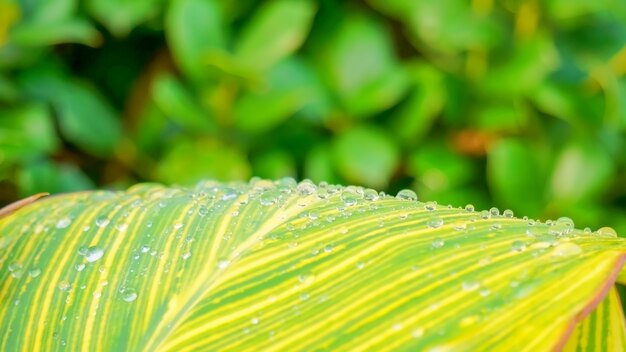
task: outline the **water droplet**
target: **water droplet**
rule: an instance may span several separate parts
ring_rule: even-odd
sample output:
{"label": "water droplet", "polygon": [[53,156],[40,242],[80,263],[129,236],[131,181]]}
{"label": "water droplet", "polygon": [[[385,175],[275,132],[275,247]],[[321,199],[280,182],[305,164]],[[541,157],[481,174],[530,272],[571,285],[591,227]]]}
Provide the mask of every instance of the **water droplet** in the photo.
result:
{"label": "water droplet", "polygon": [[102,227],[106,227],[109,224],[110,220],[105,216],[100,216],[96,218],[95,222],[96,226],[102,228]]}
{"label": "water droplet", "polygon": [[497,207],[494,207],[490,208],[489,212],[491,215],[492,216],[499,216],[500,214],[500,212],[498,208]]}
{"label": "water droplet", "polygon": [[190,252],[186,252],[182,254],[182,259],[185,260],[191,257],[192,253]]}
{"label": "water droplet", "polygon": [[445,245],[445,241],[444,240],[440,238],[435,238],[431,244],[433,248],[440,248],[444,246]]}
{"label": "water droplet", "polygon": [[259,323],[259,319],[257,317],[253,317],[251,320],[251,322],[254,326],[255,325]]}
{"label": "water droplet", "polygon": [[198,215],[202,217],[207,216],[209,212],[209,209],[205,206],[200,206],[198,210]]}
{"label": "water droplet", "polygon": [[504,209],[503,216],[506,218],[513,218],[514,216],[514,212],[512,210],[508,209],[506,209],[505,211]]}
{"label": "water droplet", "polygon": [[475,209],[474,205],[470,204],[467,204],[464,209],[468,212],[474,212],[475,210]]}
{"label": "water droplet", "polygon": [[418,198],[415,192],[409,189],[403,189],[397,193],[396,198],[404,200],[413,201],[417,201]]}
{"label": "water droplet", "polygon": [[29,276],[33,278],[37,277],[41,274],[41,270],[38,268],[33,268],[28,272]]}
{"label": "water droplet", "polygon": [[325,246],[324,249],[325,252],[328,253],[332,252],[334,247],[333,246],[332,244],[329,244]]}
{"label": "water droplet", "polygon": [[268,206],[274,205],[277,202],[278,194],[273,191],[266,191],[260,196],[259,201],[261,205]]}
{"label": "water droplet", "polygon": [[83,263],[78,263],[75,265],[75,269],[80,272],[81,271],[85,268],[85,264]]}
{"label": "water droplet", "polygon": [[515,240],[517,241],[513,241],[511,248],[513,252],[523,252],[526,248],[526,244],[523,242],[519,240]]}
{"label": "water droplet", "polygon": [[362,269],[364,268],[365,264],[363,261],[358,261],[356,264],[357,269],[361,270]]}
{"label": "water droplet", "polygon": [[150,247],[145,245],[143,246],[142,246],[140,250],[142,254],[143,253],[146,253],[150,251]]}
{"label": "water droplet", "polygon": [[556,257],[569,257],[576,256],[582,253],[583,249],[574,243],[568,242],[562,242],[555,247],[552,252],[552,255]]}
{"label": "water droplet", "polygon": [[416,328],[412,330],[411,334],[413,338],[419,338],[423,336],[425,331],[423,328]]}
{"label": "water droplet", "polygon": [[309,299],[310,298],[310,294],[308,293],[301,293],[300,296],[300,300],[305,301]]}
{"label": "water droplet", "polygon": [[485,220],[490,218],[491,216],[490,212],[486,210],[482,210],[480,213],[480,217],[481,219],[485,219]]}
{"label": "water droplet", "polygon": [[65,281],[61,281],[58,286],[59,290],[64,291],[62,292],[67,292],[71,291],[71,285],[68,281],[64,280]]}
{"label": "water droplet", "polygon": [[22,276],[23,272],[23,268],[22,264],[18,263],[13,263],[8,266],[8,270],[11,272],[11,276],[15,278],[19,278]]}
{"label": "water droplet", "polygon": [[480,283],[476,281],[466,281],[462,283],[462,289],[465,291],[472,291],[476,290],[480,287]]}
{"label": "water droplet", "polygon": [[128,226],[128,224],[126,223],[119,223],[115,225],[115,229],[120,232],[123,232],[127,230]]}
{"label": "water droplet", "polygon": [[365,189],[364,194],[364,199],[368,200],[369,201],[375,201],[379,199],[379,195],[377,191],[373,189],[367,188],[369,189]]}
{"label": "water droplet", "polygon": [[85,254],[85,258],[89,263],[94,262],[98,260],[103,256],[104,252],[104,250],[98,247],[94,246],[88,248],[86,253]]}
{"label": "water droplet", "polygon": [[137,296],[137,292],[134,289],[130,288],[125,288],[122,293],[122,299],[126,302],[132,302],[136,300],[138,295]]}
{"label": "water droplet", "polygon": [[442,218],[436,217],[432,217],[428,220],[427,225],[430,228],[437,228],[441,227],[444,223],[444,221]]}
{"label": "water droplet", "polygon": [[228,260],[222,260],[218,261],[218,268],[221,269],[225,269],[230,265],[230,261]]}
{"label": "water droplet", "polygon": [[598,235],[612,237],[617,237],[617,233],[616,232],[613,228],[609,227],[603,227],[597,230]]}
{"label": "water droplet", "polygon": [[433,201],[429,201],[424,204],[424,208],[429,211],[434,211],[436,209],[437,203]]}
{"label": "water droplet", "polygon": [[56,226],[56,228],[61,229],[67,228],[72,222],[72,221],[69,217],[65,217],[57,221]]}
{"label": "water droplet", "polygon": [[312,194],[316,192],[317,188],[315,184],[309,180],[304,180],[298,184],[296,188],[298,194],[302,196],[306,196]]}
{"label": "water droplet", "polygon": [[357,204],[359,198],[357,194],[349,190],[345,190],[341,193],[340,197],[343,202],[346,206],[353,206]]}
{"label": "water droplet", "polygon": [[403,327],[403,324],[401,323],[395,323],[394,325],[393,323],[392,330],[396,331],[400,331]]}
{"label": "water droplet", "polygon": [[490,295],[491,292],[492,291],[486,288],[484,288],[480,290],[479,293],[482,297],[486,297]]}

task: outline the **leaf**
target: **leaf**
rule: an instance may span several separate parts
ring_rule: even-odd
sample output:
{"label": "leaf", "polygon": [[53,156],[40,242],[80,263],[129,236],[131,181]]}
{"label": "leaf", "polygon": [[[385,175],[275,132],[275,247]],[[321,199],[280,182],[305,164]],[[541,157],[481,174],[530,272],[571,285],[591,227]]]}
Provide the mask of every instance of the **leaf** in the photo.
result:
{"label": "leaf", "polygon": [[13,162],[52,153],[56,150],[59,145],[59,141],[56,135],[53,119],[49,110],[45,106],[38,104],[33,104],[0,111],[0,151],[3,161],[8,162]]}
{"label": "leaf", "polygon": [[113,33],[118,36],[125,36],[137,25],[153,17],[159,12],[160,8],[164,2],[161,0],[135,0],[131,1],[119,0],[115,1],[107,0],[88,0],[87,7],[92,15],[102,23]]}
{"label": "leaf", "polygon": [[178,80],[174,77],[169,75],[164,75],[156,78],[155,82],[152,88],[152,94],[155,102],[162,112],[175,122],[191,131],[200,132],[214,132],[216,128],[214,122],[206,111],[199,106],[191,92]]}
{"label": "leaf", "polygon": [[9,215],[17,211],[27,205],[38,200],[39,199],[49,195],[49,193],[45,192],[43,193],[38,193],[10,204],[1,208],[0,209],[0,219]]}
{"label": "leaf", "polygon": [[11,31],[11,41],[16,44],[23,46],[45,46],[66,43],[78,43],[92,46],[96,46],[102,41],[99,32],[85,19],[69,19],[62,22],[47,23],[45,22],[26,23],[15,26]]}
{"label": "leaf", "polygon": [[155,179],[169,183],[191,184],[201,180],[208,175],[212,178],[225,181],[246,179],[250,177],[250,167],[244,155],[238,150],[209,139],[202,139],[196,140],[182,139],[174,142],[161,160],[156,170]]}
{"label": "leaf", "polygon": [[53,67],[37,67],[26,73],[21,80],[22,87],[34,97],[49,102],[55,110],[58,120],[60,132],[65,139],[75,144],[85,151],[97,156],[104,156],[111,155],[115,150],[122,136],[122,126],[117,114],[105,99],[92,87],[80,81],[68,79]]}
{"label": "leaf", "polygon": [[576,321],[584,318],[609,291],[623,265],[626,241],[606,233],[591,234],[572,229],[572,222],[560,220],[550,225],[486,213],[479,213],[414,201],[414,195],[403,190],[397,199],[357,187],[318,186],[286,179],[276,182],[254,179],[249,184],[204,182],[193,188],[167,188],[153,184],[137,185],[125,192],[88,192],[48,197],[0,220],[0,320],[0,350],[297,350],[511,350],[534,351],[553,350],[570,333]]}
{"label": "leaf", "polygon": [[576,328],[569,337],[562,351],[622,351],[626,349],[626,330],[623,310],[616,287],[612,289],[597,308],[581,322],[577,324]]}
{"label": "leaf", "polygon": [[614,166],[609,155],[604,150],[602,146],[586,141],[572,141],[566,145],[556,159],[550,182],[550,194],[556,202],[563,206],[569,206],[579,202],[590,201],[600,196],[603,192],[607,191],[614,172]]}
{"label": "leaf", "polygon": [[278,64],[268,73],[266,87],[243,94],[234,107],[234,114],[236,126],[243,131],[256,134],[266,132],[274,128],[299,111],[307,107],[313,110],[323,108],[324,100],[323,92],[314,74],[308,66],[300,60],[294,59],[287,59]]}
{"label": "leaf", "polygon": [[176,62],[187,76],[194,79],[200,78],[206,74],[204,56],[213,50],[225,47],[226,37],[225,28],[220,7],[214,0],[181,0],[171,2],[166,14],[165,31],[167,41]]}
{"label": "leaf", "polygon": [[341,22],[338,27],[323,44],[320,48],[316,48],[320,70],[328,83],[340,100],[350,117],[363,118],[393,106],[404,94],[409,86],[407,75],[395,56],[390,35],[384,26],[373,18],[360,15],[348,17]]}
{"label": "leaf", "polygon": [[277,0],[263,4],[244,28],[235,48],[236,55],[248,65],[259,70],[265,70],[270,68],[275,64],[298,49],[304,41],[311,25],[316,9],[314,3],[308,0]]}
{"label": "leaf", "polygon": [[20,188],[20,195],[24,197],[31,194],[43,192],[57,193],[81,191],[94,188],[94,182],[78,168],[74,164],[56,163],[44,159],[30,162],[22,167],[18,175],[18,181]]}
{"label": "leaf", "polygon": [[336,168],[343,177],[348,181],[367,185],[371,187],[383,187],[387,185],[399,162],[399,151],[393,140],[382,130],[369,126],[359,126],[348,130],[344,133],[338,136],[333,147],[333,154]]}
{"label": "leaf", "polygon": [[[541,163],[536,156],[538,153],[521,140],[513,139],[505,139],[495,143],[489,150],[487,167],[491,192],[500,204],[516,211],[538,217],[542,212],[544,206],[545,182],[545,172],[542,173]],[[568,172],[568,178],[572,175]]]}

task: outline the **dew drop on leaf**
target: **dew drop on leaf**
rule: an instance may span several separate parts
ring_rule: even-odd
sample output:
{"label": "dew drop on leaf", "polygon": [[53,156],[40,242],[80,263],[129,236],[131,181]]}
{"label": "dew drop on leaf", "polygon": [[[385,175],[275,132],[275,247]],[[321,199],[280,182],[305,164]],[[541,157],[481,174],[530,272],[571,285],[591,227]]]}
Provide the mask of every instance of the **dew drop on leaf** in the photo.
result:
{"label": "dew drop on leaf", "polygon": [[504,209],[503,216],[506,218],[513,218],[514,216],[514,212],[512,210],[508,209],[506,209],[505,211]]}
{"label": "dew drop on leaf", "polygon": [[34,268],[30,270],[29,269],[28,275],[33,278],[37,277],[41,274],[41,270],[38,268]]}
{"label": "dew drop on leaf", "polygon": [[415,192],[409,189],[403,189],[397,193],[396,198],[404,200],[415,201],[417,201],[418,198]]}
{"label": "dew drop on leaf", "polygon": [[136,300],[138,295],[137,296],[137,292],[134,289],[130,288],[125,288],[122,292],[122,299],[126,302],[132,302]]}
{"label": "dew drop on leaf", "polygon": [[475,209],[474,205],[470,204],[467,204],[464,209],[468,212],[474,212],[475,210]]}
{"label": "dew drop on leaf", "polygon": [[523,242],[519,240],[515,240],[517,241],[513,241],[511,248],[512,251],[515,252],[523,252],[526,248],[526,244]]}
{"label": "dew drop on leaf", "polygon": [[298,184],[296,188],[299,195],[304,196],[306,196],[312,194],[316,192],[317,188],[314,183],[309,180],[304,180]]}
{"label": "dew drop on leaf", "polygon": [[416,328],[412,330],[411,334],[413,338],[419,338],[423,336],[425,331],[423,328]]}
{"label": "dew drop on leaf", "polygon": [[94,262],[98,260],[103,256],[104,252],[105,251],[101,248],[93,246],[88,248],[85,254],[85,258],[89,263]]}
{"label": "dew drop on leaf", "polygon": [[225,269],[230,265],[230,261],[228,260],[219,260],[217,265],[219,269]]}
{"label": "dew drop on leaf", "polygon": [[617,233],[616,232],[613,228],[609,227],[603,227],[599,229],[598,229],[597,233],[599,234],[597,235],[612,237],[617,237]]}
{"label": "dew drop on leaf", "polygon": [[56,226],[56,228],[61,229],[67,228],[72,222],[72,220],[68,217],[64,217],[57,221]]}
{"label": "dew drop on leaf", "polygon": [[101,227],[99,228],[105,227],[109,224],[110,220],[105,216],[100,216],[96,218],[95,222],[96,226]]}
{"label": "dew drop on leaf", "polygon": [[440,238],[435,238],[431,244],[433,248],[440,248],[444,246],[445,245],[445,241],[444,240]]}
{"label": "dew drop on leaf", "polygon": [[580,247],[574,243],[568,242],[564,242],[559,244],[553,249],[552,254],[553,256],[558,257],[570,257],[578,255],[582,253],[582,251],[581,247]]}
{"label": "dew drop on leaf", "polygon": [[68,281],[64,280],[65,281],[61,281],[58,286],[59,290],[64,291],[62,292],[67,292],[71,291],[71,285]]}
{"label": "dew drop on leaf", "polygon": [[344,190],[341,194],[341,199],[346,206],[353,206],[357,204],[359,198],[357,194],[353,192],[348,190]]}
{"label": "dew drop on leaf", "polygon": [[472,291],[476,290],[480,287],[480,283],[476,281],[466,281],[462,283],[462,289],[465,291]]}
{"label": "dew drop on leaf", "polygon": [[437,228],[441,227],[444,223],[443,219],[439,217],[433,217],[428,220],[427,225],[430,228]]}

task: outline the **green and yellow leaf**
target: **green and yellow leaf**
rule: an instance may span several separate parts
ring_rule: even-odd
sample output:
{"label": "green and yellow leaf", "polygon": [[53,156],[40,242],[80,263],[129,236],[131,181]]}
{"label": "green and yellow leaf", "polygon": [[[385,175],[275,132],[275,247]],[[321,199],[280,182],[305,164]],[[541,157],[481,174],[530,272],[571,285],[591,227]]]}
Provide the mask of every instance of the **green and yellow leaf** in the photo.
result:
{"label": "green and yellow leaf", "polygon": [[624,341],[622,309],[612,287],[623,265],[626,242],[607,230],[593,233],[576,230],[568,219],[542,223],[487,211],[479,212],[418,202],[410,191],[394,197],[381,195],[370,189],[313,184],[286,179],[275,182],[259,180],[238,184],[202,183],[192,188],[169,188],[154,184],[137,185],[124,192],[99,191],[52,196],[27,205],[0,220],[0,350],[200,351],[205,350],[406,350],[445,351],[492,350],[536,351],[560,349],[567,340],[584,350],[594,346],[620,346]]}

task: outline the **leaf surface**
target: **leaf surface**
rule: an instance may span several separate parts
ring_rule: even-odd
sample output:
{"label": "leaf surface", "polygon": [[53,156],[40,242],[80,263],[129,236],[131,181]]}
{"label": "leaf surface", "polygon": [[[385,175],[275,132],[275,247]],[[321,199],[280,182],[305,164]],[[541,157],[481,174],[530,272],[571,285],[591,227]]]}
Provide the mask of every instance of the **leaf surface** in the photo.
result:
{"label": "leaf surface", "polygon": [[[496,211],[475,212],[416,201],[412,192],[400,192],[399,197],[381,196],[373,190],[295,182],[289,178],[275,182],[253,179],[250,183],[224,184],[206,181],[193,188],[167,188],[154,184],[137,185],[125,192],[83,192],[44,198],[0,220],[0,350],[140,350],[151,351],[234,350],[384,350],[549,350],[558,347],[563,339],[609,292],[623,264],[626,243],[609,232],[587,233],[574,229],[566,218],[547,224],[498,215]],[[616,311],[611,295],[599,308]]]}

